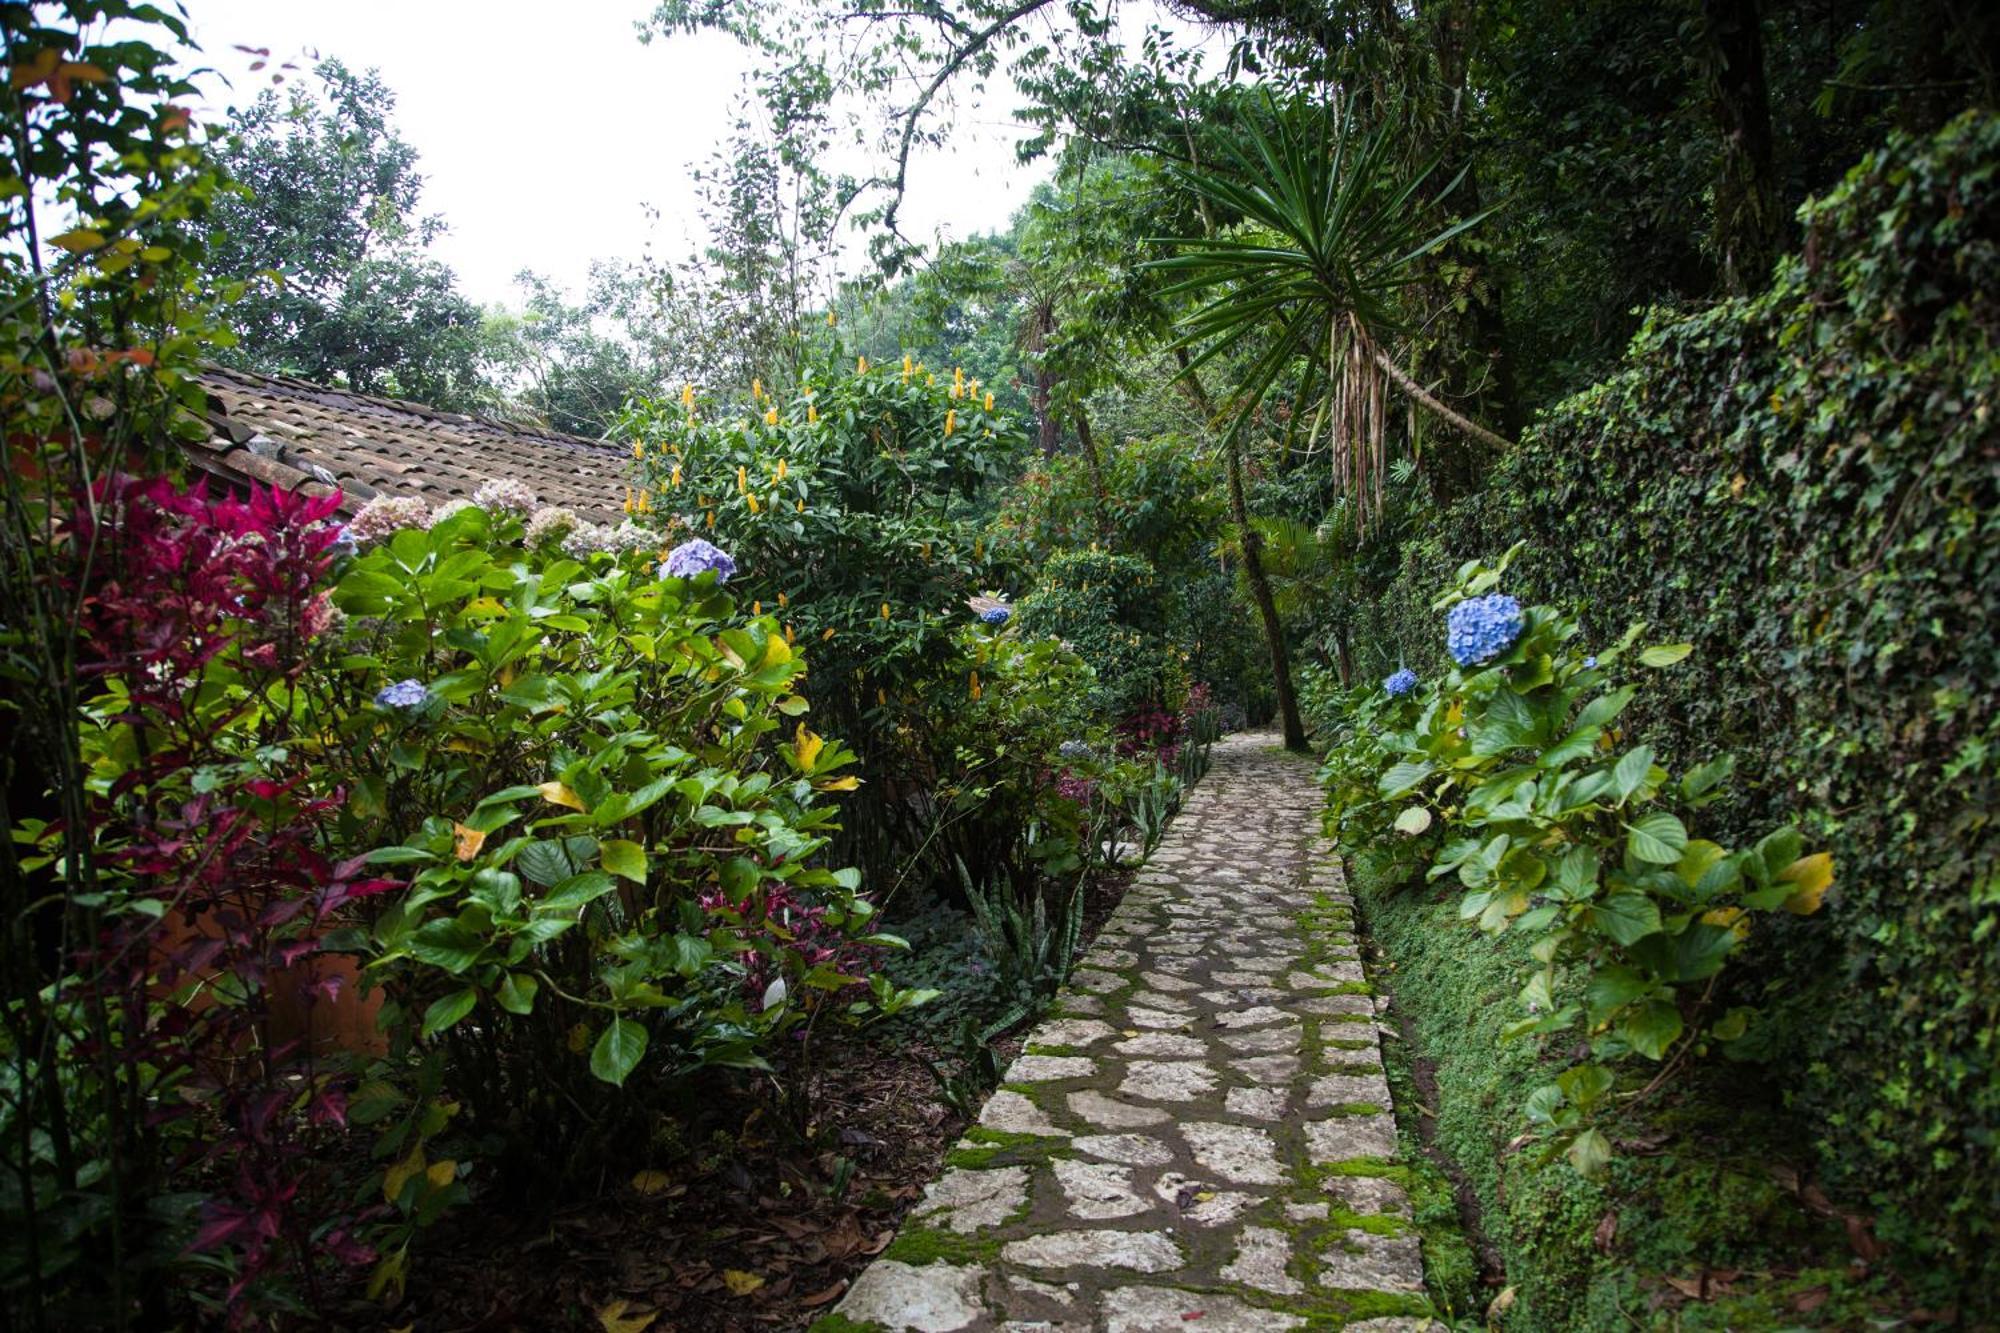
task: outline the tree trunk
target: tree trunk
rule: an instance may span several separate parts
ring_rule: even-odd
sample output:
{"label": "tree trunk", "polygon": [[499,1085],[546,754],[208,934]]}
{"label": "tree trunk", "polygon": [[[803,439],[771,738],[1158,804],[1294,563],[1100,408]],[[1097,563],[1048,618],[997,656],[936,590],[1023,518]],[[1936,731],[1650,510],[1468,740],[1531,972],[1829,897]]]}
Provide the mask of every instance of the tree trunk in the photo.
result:
{"label": "tree trunk", "polygon": [[[1293,688],[1287,646],[1261,556],[1261,539],[1249,521],[1242,477],[1241,451],[1233,432],[1223,439],[1232,516],[1238,531],[1246,577],[1260,617],[1270,655],[1285,747],[1298,753],[1309,749]],[[1215,414],[1204,388],[1189,370],[1189,358],[1184,348],[1176,348],[1174,354],[1183,373],[1180,380],[1206,422],[1212,422]]]}
{"label": "tree trunk", "polygon": [[1053,457],[1059,447],[1060,427],[1052,407],[1054,377],[1045,357],[1048,338],[1056,326],[1053,302],[1043,298],[1031,311],[1024,347],[1034,371],[1030,403],[1037,422],[1039,447],[1044,457]]}
{"label": "tree trunk", "polygon": [[1096,524],[1101,540],[1109,544],[1112,532],[1108,506],[1108,492],[1102,468],[1101,458],[1095,443],[1086,411],[1080,405],[1074,414],[1080,443],[1091,474],[1096,501]]}
{"label": "tree trunk", "polygon": [[1756,0],[1701,0],[1710,100],[1723,145],[1715,185],[1715,232],[1724,289],[1734,296],[1757,290],[1767,280],[1782,241],[1784,223],[1779,213],[1761,26]]}

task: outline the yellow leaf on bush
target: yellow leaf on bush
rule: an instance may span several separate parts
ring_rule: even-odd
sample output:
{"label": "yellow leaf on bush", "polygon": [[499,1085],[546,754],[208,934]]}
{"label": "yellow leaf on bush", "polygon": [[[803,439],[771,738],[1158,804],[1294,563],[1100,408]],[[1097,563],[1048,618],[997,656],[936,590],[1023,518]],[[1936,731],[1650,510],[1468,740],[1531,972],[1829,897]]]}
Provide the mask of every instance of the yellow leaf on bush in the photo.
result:
{"label": "yellow leaf on bush", "polygon": [[461,823],[453,823],[455,856],[461,862],[470,861],[479,853],[487,836],[484,831],[478,830]]}
{"label": "yellow leaf on bush", "polygon": [[571,1052],[580,1054],[587,1049],[590,1043],[589,1028],[584,1024],[580,1022],[572,1026],[567,1035],[566,1044]]}
{"label": "yellow leaf on bush", "polygon": [[1784,910],[1803,916],[1818,911],[1827,888],[1833,883],[1834,871],[1831,855],[1823,852],[1799,858],[1778,874],[1778,880],[1794,885],[1794,891],[1783,903]]}
{"label": "yellow leaf on bush", "polygon": [[621,1298],[610,1302],[596,1311],[596,1317],[604,1333],[645,1333],[657,1316],[657,1312],[646,1307],[635,1307],[628,1300]]}
{"label": "yellow leaf on bush", "polygon": [[860,781],[857,777],[850,775],[838,778],[823,780],[815,784],[816,789],[823,791],[850,791],[858,789]]}
{"label": "yellow leaf on bush", "polygon": [[427,1163],[422,1143],[413,1146],[408,1155],[385,1171],[383,1182],[383,1194],[386,1201],[394,1203],[411,1177],[425,1170]]}
{"label": "yellow leaf on bush", "polygon": [[824,746],[824,741],[801,723],[797,728],[795,744],[795,751],[801,768],[810,771],[813,767]]}
{"label": "yellow leaf on bush", "polygon": [[764,1285],[765,1279],[759,1275],[741,1270],[725,1269],[722,1274],[725,1285],[734,1295],[743,1296],[756,1291]]}
{"label": "yellow leaf on bush", "polygon": [[586,809],[576,792],[560,781],[550,781],[539,785],[537,790],[547,802],[582,812]]}
{"label": "yellow leaf on bush", "polygon": [[425,1173],[427,1179],[434,1187],[442,1189],[450,1185],[456,1178],[457,1161],[448,1159],[432,1164]]}
{"label": "yellow leaf on bush", "polygon": [[1749,919],[1740,907],[1730,906],[1705,912],[1700,919],[1702,923],[1729,928],[1738,939],[1747,937],[1750,925]]}

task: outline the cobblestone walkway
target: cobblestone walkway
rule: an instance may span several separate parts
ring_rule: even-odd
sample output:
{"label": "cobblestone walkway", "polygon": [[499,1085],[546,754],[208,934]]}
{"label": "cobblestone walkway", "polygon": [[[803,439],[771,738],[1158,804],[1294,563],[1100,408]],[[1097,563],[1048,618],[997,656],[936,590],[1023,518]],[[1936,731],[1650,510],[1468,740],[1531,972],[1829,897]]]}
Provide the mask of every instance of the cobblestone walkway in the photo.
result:
{"label": "cobblestone walkway", "polygon": [[1230,736],[1067,988],[883,1257],[864,1272],[822,1330],[1090,1330],[1097,1333],[1249,1333],[1293,1329],[1415,1330],[1429,1327],[1420,1249],[1394,1163],[1398,1138],[1340,868],[1317,832],[1318,793],[1304,765],[1277,752],[1275,735]]}

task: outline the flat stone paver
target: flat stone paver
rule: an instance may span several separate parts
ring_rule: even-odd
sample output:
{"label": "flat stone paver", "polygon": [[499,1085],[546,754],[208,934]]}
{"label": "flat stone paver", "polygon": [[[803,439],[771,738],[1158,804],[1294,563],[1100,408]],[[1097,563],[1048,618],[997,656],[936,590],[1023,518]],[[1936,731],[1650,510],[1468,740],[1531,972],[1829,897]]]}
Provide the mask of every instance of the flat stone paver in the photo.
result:
{"label": "flat stone paver", "polygon": [[1319,834],[1319,792],[1306,765],[1279,752],[1274,734],[1227,737],[1158,848],[971,1130],[883,1256],[859,1276],[831,1321],[900,1333],[1035,1329],[1075,1333],[1261,1333],[1303,1328],[1432,1329],[1420,1247],[1396,1163],[1399,1148],[1375,1022],[1338,860]]}

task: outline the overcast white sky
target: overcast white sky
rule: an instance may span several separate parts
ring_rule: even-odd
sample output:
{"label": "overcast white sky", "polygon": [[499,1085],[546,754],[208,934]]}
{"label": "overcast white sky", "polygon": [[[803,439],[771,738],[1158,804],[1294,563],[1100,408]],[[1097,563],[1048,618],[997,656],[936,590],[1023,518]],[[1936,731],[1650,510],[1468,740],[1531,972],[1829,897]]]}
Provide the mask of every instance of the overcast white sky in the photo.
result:
{"label": "overcast white sky", "polygon": [[[440,248],[475,301],[514,303],[513,275],[527,266],[580,290],[592,258],[638,257],[650,236],[645,204],[660,210],[654,252],[671,259],[686,252],[696,227],[689,168],[701,164],[730,127],[730,109],[747,57],[730,39],[707,35],[639,43],[634,23],[652,10],[649,0],[216,0],[186,0],[191,28],[206,62],[230,82],[212,81],[211,111],[251,101],[269,81],[235,45],[270,48],[274,62],[288,57],[306,66],[311,52],[379,70],[398,96],[397,124],[418,152],[427,181],[424,208],[443,215],[451,228]],[[929,238],[940,226],[959,237],[1002,226],[1047,169],[1017,167],[1006,95],[995,95],[983,107],[961,108],[950,170],[935,155],[916,163],[903,220],[909,234]]]}

